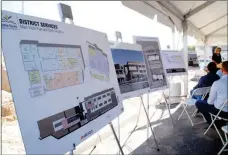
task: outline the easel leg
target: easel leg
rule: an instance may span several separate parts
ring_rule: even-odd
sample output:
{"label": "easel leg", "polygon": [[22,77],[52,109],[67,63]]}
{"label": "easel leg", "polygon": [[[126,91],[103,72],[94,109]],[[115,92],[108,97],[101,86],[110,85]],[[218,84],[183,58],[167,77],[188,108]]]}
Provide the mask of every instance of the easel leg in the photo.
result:
{"label": "easel leg", "polygon": [[[96,140],[97,141],[96,139],[94,146],[90,152],[89,155],[96,149],[96,142],[97,144]],[[97,135],[101,143],[101,138],[99,134],[99,131]]]}
{"label": "easel leg", "polygon": [[[150,124],[150,120],[148,114],[147,114],[145,106],[143,102],[142,96],[140,96],[141,102],[141,103],[143,106],[145,114],[146,114],[147,120],[149,123]],[[157,151],[161,151],[160,150],[158,146],[158,144],[156,140],[155,135],[151,126],[151,125],[149,125],[151,130],[151,132],[153,135],[157,149]]]}
{"label": "easel leg", "polygon": [[175,127],[174,123],[170,109],[170,103],[169,105],[164,92],[163,90],[163,95],[165,102],[166,108],[167,108],[172,122],[174,128],[174,125]]}
{"label": "easel leg", "polygon": [[73,144],[73,148],[74,149],[70,150],[70,155],[74,155],[74,150],[76,149],[75,144]]}
{"label": "easel leg", "polygon": [[[147,97],[147,113],[149,117],[149,96],[150,92],[148,92]],[[149,137],[149,125],[150,125],[148,121],[147,123],[147,140]]]}
{"label": "easel leg", "polygon": [[136,124],[132,131],[131,131],[129,135],[125,141],[122,146],[122,148],[127,145],[126,144],[126,143],[136,129],[137,129],[140,115],[141,107],[142,104],[140,104],[139,110],[137,118]]}
{"label": "easel leg", "polygon": [[124,155],[124,153],[121,146],[116,134],[113,126],[111,122],[110,123],[109,122],[110,126],[115,138],[119,148],[122,155]]}
{"label": "easel leg", "polygon": [[[120,128],[119,115],[118,117],[118,137],[120,143]],[[119,149],[118,155],[120,155],[120,151]]]}

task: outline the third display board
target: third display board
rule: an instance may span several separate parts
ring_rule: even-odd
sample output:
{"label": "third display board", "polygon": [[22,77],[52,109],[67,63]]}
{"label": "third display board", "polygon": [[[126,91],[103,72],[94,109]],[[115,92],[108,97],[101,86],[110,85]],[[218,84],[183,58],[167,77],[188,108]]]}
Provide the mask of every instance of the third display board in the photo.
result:
{"label": "third display board", "polygon": [[137,44],[141,45],[145,60],[146,64],[146,67],[148,75],[149,83],[151,91],[154,91],[164,89],[168,87],[167,84],[166,72],[165,72],[162,61],[161,56],[160,44],[158,38],[149,37],[133,36],[134,42]]}
{"label": "third display board", "polygon": [[185,67],[183,52],[175,51],[162,51],[161,54],[165,70],[168,75],[172,75],[187,74],[186,65]]}

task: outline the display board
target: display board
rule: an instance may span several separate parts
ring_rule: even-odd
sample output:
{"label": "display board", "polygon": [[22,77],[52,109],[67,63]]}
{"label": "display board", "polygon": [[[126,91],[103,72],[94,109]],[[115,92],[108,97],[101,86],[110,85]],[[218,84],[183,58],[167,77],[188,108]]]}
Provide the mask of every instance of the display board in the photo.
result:
{"label": "display board", "polygon": [[15,106],[21,132],[27,154],[63,154],[69,151],[73,148],[73,144],[77,145],[95,133],[110,122],[123,111],[123,107],[118,98],[120,93],[108,40],[105,34],[100,32],[76,26],[49,20],[14,13],[5,11],[2,11],[2,46]]}
{"label": "display board", "polygon": [[187,72],[184,61],[183,53],[178,51],[164,51],[164,49],[161,53],[162,61],[163,61],[163,65],[166,71],[167,75],[174,75],[187,74]]}
{"label": "display board", "polygon": [[168,87],[166,73],[164,69],[163,64],[161,57],[160,43],[159,42],[158,38],[147,37],[133,36],[133,39],[135,43],[141,45],[144,56],[146,63],[146,67],[148,75],[149,83],[151,91],[155,91],[167,88]]}
{"label": "display board", "polygon": [[148,93],[149,89],[149,83],[148,78],[145,61],[144,58],[141,46],[136,44],[132,44],[120,42],[110,42],[111,52],[112,50],[112,55],[115,67],[117,77],[120,89],[121,94],[124,98],[135,97],[140,95],[141,94]]}
{"label": "display board", "polygon": [[199,66],[198,58],[196,53],[194,52],[189,52],[188,55],[188,66],[191,67],[196,68],[194,67],[198,68]]}

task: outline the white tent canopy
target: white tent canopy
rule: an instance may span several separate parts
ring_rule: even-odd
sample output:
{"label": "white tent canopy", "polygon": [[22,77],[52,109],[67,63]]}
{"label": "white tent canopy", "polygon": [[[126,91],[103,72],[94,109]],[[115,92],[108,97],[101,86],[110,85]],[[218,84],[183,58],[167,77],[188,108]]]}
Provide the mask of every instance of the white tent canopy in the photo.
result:
{"label": "white tent canopy", "polygon": [[[227,1],[217,1],[211,0],[209,1],[122,1],[123,5],[140,13],[141,14],[146,16],[152,19],[157,15],[157,21],[167,26],[171,27],[174,33],[174,26],[179,31],[183,31],[183,44],[184,48],[183,48],[185,60],[184,62],[188,62],[188,51],[187,46],[188,44],[187,35],[193,36],[201,43],[205,44],[204,52],[204,56],[206,59],[206,51],[208,46],[219,45],[227,45]],[[184,94],[187,94],[188,90],[188,77],[184,77]],[[186,64],[186,68],[188,68],[187,63]]]}
{"label": "white tent canopy", "polygon": [[212,1],[122,1],[123,5],[136,11],[148,17],[153,19],[156,14],[158,22],[159,22],[172,28],[175,26],[177,30],[182,31],[184,21],[188,22],[188,27],[187,31],[188,35],[193,36],[199,41],[208,45],[227,45],[227,1],[216,1],[210,0]]}

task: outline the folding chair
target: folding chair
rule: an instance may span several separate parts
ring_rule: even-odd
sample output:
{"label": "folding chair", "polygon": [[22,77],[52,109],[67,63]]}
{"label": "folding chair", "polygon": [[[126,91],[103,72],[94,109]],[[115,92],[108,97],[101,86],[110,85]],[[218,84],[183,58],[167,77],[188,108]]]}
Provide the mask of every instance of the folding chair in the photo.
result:
{"label": "folding chair", "polygon": [[211,127],[213,125],[215,128],[224,146],[225,143],[216,125],[214,122],[217,120],[223,120],[228,121],[228,119],[226,118],[220,117],[219,115],[222,110],[227,103],[228,105],[228,98],[223,104],[220,109],[218,113],[215,115],[210,113],[211,118],[212,122],[211,123],[205,132],[204,135],[206,135],[206,134]]}
{"label": "folding chair", "polygon": [[[192,95],[189,96],[191,97],[188,97],[185,101],[180,104],[183,105],[184,108],[179,117],[178,120],[180,119],[184,112],[186,113],[190,121],[192,126],[194,126],[193,122],[186,109],[188,106],[192,106],[195,105],[195,104],[197,100],[192,98],[194,95],[199,95],[203,97],[200,99],[204,99],[209,92],[211,87],[205,87],[201,88],[198,88],[193,91]],[[203,116],[204,120],[205,121],[206,121],[204,117]],[[196,113],[196,112],[197,111],[193,112]]]}
{"label": "folding chair", "polygon": [[218,154],[219,155],[224,151],[228,151],[228,149],[225,149],[228,144],[228,140],[227,136],[228,132],[228,125],[224,126],[223,125],[222,129],[225,135],[225,138],[226,142],[224,143],[222,148]]}

